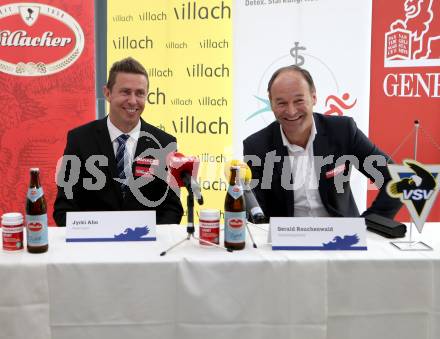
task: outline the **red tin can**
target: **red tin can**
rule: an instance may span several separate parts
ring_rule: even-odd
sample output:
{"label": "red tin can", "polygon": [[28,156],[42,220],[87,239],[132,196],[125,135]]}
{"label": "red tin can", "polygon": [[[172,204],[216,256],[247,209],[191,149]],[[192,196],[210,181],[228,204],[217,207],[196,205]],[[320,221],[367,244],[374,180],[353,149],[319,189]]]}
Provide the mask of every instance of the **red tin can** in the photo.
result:
{"label": "red tin can", "polygon": [[2,229],[2,233],[3,249],[7,251],[17,251],[23,249],[23,214],[14,212],[12,213],[7,213],[3,214],[1,219]]}
{"label": "red tin can", "polygon": [[199,222],[199,229],[200,245],[212,246],[210,244],[202,241],[205,240],[215,244],[219,244],[220,228],[220,211],[216,209],[204,209],[200,211]]}

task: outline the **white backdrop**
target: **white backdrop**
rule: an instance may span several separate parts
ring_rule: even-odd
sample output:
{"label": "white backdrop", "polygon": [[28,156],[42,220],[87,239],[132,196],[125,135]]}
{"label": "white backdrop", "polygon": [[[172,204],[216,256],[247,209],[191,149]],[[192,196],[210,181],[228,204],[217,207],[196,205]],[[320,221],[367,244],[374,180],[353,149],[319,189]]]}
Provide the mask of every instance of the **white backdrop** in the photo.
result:
{"label": "white backdrop", "polygon": [[[234,150],[236,157],[242,156],[242,140],[274,121],[274,117],[267,100],[267,82],[274,71],[280,67],[296,63],[309,70],[316,84],[318,101],[314,111],[324,113],[330,110],[331,103],[337,106],[343,115],[352,116],[363,132],[368,136],[369,106],[371,27],[371,0],[363,1],[337,0],[294,1],[290,3],[271,4],[267,0],[261,5],[249,5],[249,1],[235,1],[233,30],[234,34]],[[355,170],[352,179],[353,192],[360,210],[365,209],[366,199],[367,180]],[[339,104],[330,98],[326,100],[331,95],[340,98]],[[295,43],[305,50],[295,50]]]}

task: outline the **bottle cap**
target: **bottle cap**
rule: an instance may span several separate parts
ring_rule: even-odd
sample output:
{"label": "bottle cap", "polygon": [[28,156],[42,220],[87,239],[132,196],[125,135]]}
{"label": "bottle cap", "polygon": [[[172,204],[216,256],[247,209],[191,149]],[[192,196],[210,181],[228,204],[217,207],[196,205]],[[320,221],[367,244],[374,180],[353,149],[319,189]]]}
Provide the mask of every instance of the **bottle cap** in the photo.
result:
{"label": "bottle cap", "polygon": [[200,209],[199,219],[204,220],[219,220],[220,218],[220,211],[217,209],[202,209],[201,211]]}
{"label": "bottle cap", "polygon": [[30,172],[39,172],[39,168],[30,168]]}
{"label": "bottle cap", "polygon": [[224,168],[224,172],[225,176],[228,181],[230,180],[230,173],[232,169],[236,169],[238,166],[240,169],[240,179],[246,183],[244,184],[249,184],[252,178],[252,173],[250,168],[245,162],[238,160],[231,160],[226,163]]}
{"label": "bottle cap", "polygon": [[12,212],[10,213],[6,213],[2,215],[2,224],[5,225],[19,225],[23,223],[23,217],[21,213],[16,212]]}

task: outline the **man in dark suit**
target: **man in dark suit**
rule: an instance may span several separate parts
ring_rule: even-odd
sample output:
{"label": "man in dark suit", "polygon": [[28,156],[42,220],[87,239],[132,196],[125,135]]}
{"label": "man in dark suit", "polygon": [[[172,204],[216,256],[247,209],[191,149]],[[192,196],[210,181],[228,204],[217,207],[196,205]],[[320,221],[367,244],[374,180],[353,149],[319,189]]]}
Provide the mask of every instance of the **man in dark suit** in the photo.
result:
{"label": "man in dark suit", "polygon": [[353,165],[380,187],[379,193],[373,203],[362,215],[374,213],[391,218],[397,213],[401,206],[400,200],[388,197],[385,189],[390,176],[386,167],[389,157],[377,148],[357,127],[351,117],[326,116],[313,112],[313,107],[316,103],[316,90],[313,80],[308,71],[297,66],[287,66],[276,71],[270,80],[268,86],[269,97],[276,121],[244,140],[244,157],[252,171],[252,177],[259,182],[254,189],[257,198],[266,216],[356,217],[360,215],[351,191],[349,179],[351,169]]}
{"label": "man in dark suit", "polygon": [[183,211],[177,190],[170,189],[166,181],[166,155],[176,150],[176,138],[145,122],[140,116],[144,109],[148,91],[148,75],[144,67],[131,57],[114,63],[109,73],[108,81],[104,89],[104,94],[109,104],[109,113],[107,118],[94,121],[69,131],[61,169],[57,176],[58,192],[54,207],[54,218],[58,226],[64,226],[66,222],[66,211],[156,210],[157,224],[175,224],[180,223]]}

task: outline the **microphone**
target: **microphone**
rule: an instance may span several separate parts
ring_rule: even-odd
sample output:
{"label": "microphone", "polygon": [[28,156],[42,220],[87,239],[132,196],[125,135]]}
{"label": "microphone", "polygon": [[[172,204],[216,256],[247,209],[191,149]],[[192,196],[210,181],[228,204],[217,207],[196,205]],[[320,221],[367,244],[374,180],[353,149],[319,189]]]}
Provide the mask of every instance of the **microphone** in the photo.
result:
{"label": "microphone", "polygon": [[203,199],[200,186],[194,178],[196,178],[200,163],[199,159],[193,156],[185,156],[181,153],[175,152],[171,152],[167,157],[167,165],[169,169],[168,182],[170,186],[175,187],[186,187],[188,191],[194,195],[199,205],[203,205]]}
{"label": "microphone", "polygon": [[246,212],[250,219],[254,224],[261,224],[266,223],[266,218],[257,200],[253,191],[249,185],[252,178],[252,174],[251,170],[247,164],[241,161],[237,160],[233,160],[225,163],[225,175],[229,182],[230,170],[231,166],[240,166],[240,179],[243,183],[244,195],[246,207]]}

